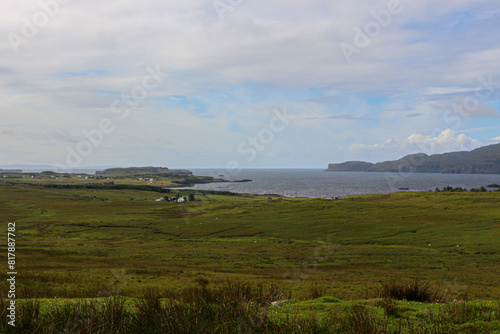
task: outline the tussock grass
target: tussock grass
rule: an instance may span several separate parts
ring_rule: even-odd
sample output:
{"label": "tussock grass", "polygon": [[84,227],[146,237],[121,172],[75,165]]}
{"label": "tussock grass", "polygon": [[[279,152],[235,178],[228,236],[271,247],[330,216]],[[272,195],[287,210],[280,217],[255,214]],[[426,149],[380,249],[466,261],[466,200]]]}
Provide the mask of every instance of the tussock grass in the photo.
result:
{"label": "tussock grass", "polygon": [[398,281],[383,282],[378,294],[383,298],[422,302],[431,302],[437,300],[442,299],[442,294],[438,285],[432,282],[424,282],[417,280],[404,282]]}
{"label": "tussock grass", "polygon": [[[232,299],[218,290],[214,292],[210,287],[204,292],[200,289],[188,296],[178,295],[178,299],[164,297],[165,291],[154,289],[143,290],[141,298],[132,301],[122,297],[79,300],[49,306],[35,300],[20,300],[17,309],[16,328],[8,326],[5,321],[0,322],[0,332],[8,334],[13,333],[86,333],[110,334],[123,333],[145,334],[164,333],[287,333],[321,333],[378,334],[389,333],[489,333],[496,330],[500,330],[499,303],[483,301],[441,304],[427,304],[430,309],[423,310],[418,302],[403,302],[408,304],[397,318],[385,314],[383,310],[376,306],[378,300],[330,302],[327,297],[302,302],[294,301],[286,306],[260,306],[257,300],[247,300],[248,295],[237,293],[230,296],[238,296],[239,300]],[[4,319],[6,306],[5,300],[0,299],[1,314]],[[209,302],[207,297],[209,293],[218,297]],[[259,291],[258,287],[251,287],[250,291]],[[267,297],[254,295],[263,299]]]}
{"label": "tussock grass", "polygon": [[321,297],[325,294],[325,289],[317,284],[318,283],[314,283],[309,289],[309,297],[312,299],[317,299]]}
{"label": "tussock grass", "polygon": [[437,314],[432,316],[432,320],[441,323],[451,322],[452,323],[459,324],[472,321],[479,319],[490,322],[500,320],[500,307],[498,303],[495,307],[492,302],[478,301],[473,301],[469,302],[458,302],[446,304],[439,308]]}
{"label": "tussock grass", "polygon": [[[244,283],[228,281],[223,287],[211,288],[204,286],[182,290],[175,293],[158,289],[144,289],[141,298],[132,305],[126,305],[124,297],[114,297],[97,300],[80,300],[76,302],[62,304],[47,308],[42,313],[39,301],[26,300],[20,303],[17,310],[16,327],[8,326],[3,320],[0,326],[0,333],[146,333],[237,333],[249,328],[252,332],[269,332],[271,327],[267,313],[262,307],[283,296],[282,292],[273,286],[252,286]],[[7,305],[2,298],[0,305],[4,311]]]}
{"label": "tussock grass", "polygon": [[391,316],[398,317],[400,313],[400,309],[394,299],[389,298],[385,297],[384,299],[383,297],[383,306],[386,316]]}
{"label": "tussock grass", "polygon": [[354,305],[351,310],[347,313],[344,324],[342,329],[347,333],[368,334],[378,334],[389,333],[388,328],[388,322],[380,319],[370,310],[365,307],[361,305]]}

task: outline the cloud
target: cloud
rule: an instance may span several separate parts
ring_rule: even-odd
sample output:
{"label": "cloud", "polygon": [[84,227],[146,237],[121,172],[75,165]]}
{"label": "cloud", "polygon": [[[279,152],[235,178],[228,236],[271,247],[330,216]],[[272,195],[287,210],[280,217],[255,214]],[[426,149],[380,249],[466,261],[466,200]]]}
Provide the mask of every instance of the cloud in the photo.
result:
{"label": "cloud", "polygon": [[327,119],[340,120],[351,120],[355,121],[359,120],[375,122],[380,121],[377,119],[365,117],[360,117],[348,114],[342,114],[340,115],[336,115],[327,117]]}
{"label": "cloud", "polygon": [[325,96],[323,97],[311,98],[306,100],[306,101],[319,103],[324,104],[337,104],[345,101],[345,98],[344,98],[340,96]]}
{"label": "cloud", "polygon": [[[274,155],[273,163],[288,165],[292,156],[298,166],[305,161],[312,166],[322,165],[326,151],[341,157],[379,142],[384,143],[389,132],[401,143],[392,147],[394,154],[406,151],[402,144],[413,133],[422,134],[436,128],[480,127],[485,124],[466,123],[499,117],[500,77],[497,36],[491,32],[500,29],[497,0],[403,1],[402,11],[392,16],[389,24],[347,63],[339,46],[343,43],[355,43],[356,31],[375,21],[371,13],[387,9],[387,0],[365,2],[344,0],[328,2],[319,0],[232,1],[232,10],[221,19],[211,0],[122,2],[89,0],[84,2],[72,1],[60,6],[60,10],[14,51],[8,37],[0,40],[0,108],[2,115],[0,130],[16,131],[11,135],[0,134],[3,141],[0,159],[23,163],[49,163],[65,154],[65,146],[81,139],[83,130],[95,128],[103,118],[111,118],[118,129],[106,139],[106,154],[96,149],[82,164],[139,164],[145,160],[160,160],[157,152],[165,152],[165,159],[181,167],[225,165],[235,152],[234,144],[257,131],[270,120],[258,109],[273,105],[285,105],[299,117],[287,131],[276,135],[283,153],[266,151]],[[133,115],[127,122],[119,121],[111,106],[116,99],[129,99],[134,87],[142,83],[148,65],[157,66],[171,75],[132,110]],[[43,10],[37,2],[26,3],[14,0],[3,0],[0,6],[2,14],[0,29],[5,35],[16,34],[22,37],[24,24]],[[461,105],[480,83],[479,78],[493,77],[492,87],[482,91],[490,94],[459,123],[445,124],[443,113],[453,118],[453,104]],[[474,145],[455,133],[452,139],[422,136],[411,140],[430,141],[443,149]],[[361,146],[339,151],[337,147],[349,147],[353,140]],[[203,161],[187,152],[205,152]],[[316,158],[300,153],[307,151]]]}
{"label": "cloud", "polygon": [[479,141],[450,129],[446,129],[435,136],[415,133],[402,140],[391,138],[380,144],[371,144],[353,143],[347,147],[347,151],[358,157],[358,160],[366,160],[374,162],[379,162],[385,160],[395,160],[409,154],[420,153],[425,153],[429,155],[458,151],[469,151],[489,143]]}
{"label": "cloud", "polygon": [[388,140],[381,144],[371,144],[373,145],[355,143],[351,144],[348,148],[348,150],[353,151],[362,150],[377,149],[381,149],[394,148],[398,146],[396,141],[393,139],[388,139]]}
{"label": "cloud", "polygon": [[417,151],[431,155],[432,154],[436,154],[455,151],[469,151],[482,145],[478,140],[468,137],[464,134],[459,134],[455,131],[451,129],[445,129],[438,135],[434,137],[431,135],[413,134],[404,140],[402,146],[407,149],[413,151]]}
{"label": "cloud", "polygon": [[407,114],[406,117],[411,118],[419,117],[425,115],[422,113],[410,113],[412,114]]}
{"label": "cloud", "polygon": [[469,88],[449,87],[430,87],[426,89],[425,89],[423,93],[423,95],[445,95],[461,93],[469,93],[474,92],[474,89]]}
{"label": "cloud", "polygon": [[488,130],[495,130],[500,129],[500,127],[498,126],[485,126],[483,127],[477,127],[465,129],[461,129],[460,132],[463,133],[480,132],[482,132]]}

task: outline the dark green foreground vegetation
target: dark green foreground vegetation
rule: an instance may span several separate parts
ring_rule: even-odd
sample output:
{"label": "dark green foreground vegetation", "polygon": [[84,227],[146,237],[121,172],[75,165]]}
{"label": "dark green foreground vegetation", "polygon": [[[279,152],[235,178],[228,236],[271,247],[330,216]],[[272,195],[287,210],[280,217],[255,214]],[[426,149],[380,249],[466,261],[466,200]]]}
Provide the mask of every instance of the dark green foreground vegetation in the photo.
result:
{"label": "dark green foreground vegetation", "polygon": [[[212,288],[202,285],[176,291],[146,290],[140,299],[117,297],[86,299],[34,299],[24,301],[18,308],[18,318],[15,328],[2,323],[0,329],[2,333],[140,333],[148,334],[157,333],[349,333],[356,334],[393,333],[490,333],[500,329],[499,302],[482,301],[446,303],[442,302],[426,303],[403,300],[399,301],[390,298],[349,301],[344,301],[331,297],[322,297],[312,300],[283,299],[282,291],[273,286],[253,286],[237,283],[226,283],[222,287]],[[5,309],[7,305],[1,304],[1,310]]]}
{"label": "dark green foreground vegetation", "polygon": [[[225,196],[196,194],[197,202],[180,203],[154,202],[163,194],[131,189],[48,188],[41,186],[0,183],[0,217],[6,238],[7,222],[16,222],[18,327],[36,333],[221,333],[326,333],[447,333],[452,332],[487,333],[500,330],[498,299],[500,292],[500,192],[429,192],[347,197],[339,200],[274,198],[251,196]],[[2,296],[7,296],[7,284],[1,284]],[[1,331],[6,331],[4,314]],[[424,298],[416,298],[422,291]]]}

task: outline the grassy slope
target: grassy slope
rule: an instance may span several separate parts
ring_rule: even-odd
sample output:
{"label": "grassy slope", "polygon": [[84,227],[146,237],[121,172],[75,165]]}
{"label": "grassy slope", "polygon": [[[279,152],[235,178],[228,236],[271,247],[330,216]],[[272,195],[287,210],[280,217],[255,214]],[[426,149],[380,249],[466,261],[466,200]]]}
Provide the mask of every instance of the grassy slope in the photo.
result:
{"label": "grassy slope", "polygon": [[75,289],[96,286],[126,291],[148,286],[179,287],[189,285],[201,276],[215,283],[230,277],[254,281],[274,281],[295,291],[297,297],[314,282],[326,289],[326,294],[344,298],[360,298],[381,280],[418,278],[437,281],[455,298],[498,298],[500,291],[498,283],[500,251],[500,193],[406,193],[350,197],[335,201],[316,199],[269,199],[261,197],[198,196],[199,202],[186,204],[154,202],[158,194],[138,191],[96,190],[50,190],[33,187],[0,186],[0,219],[3,225],[13,221],[17,222],[18,285],[34,287],[39,291],[46,289]]}

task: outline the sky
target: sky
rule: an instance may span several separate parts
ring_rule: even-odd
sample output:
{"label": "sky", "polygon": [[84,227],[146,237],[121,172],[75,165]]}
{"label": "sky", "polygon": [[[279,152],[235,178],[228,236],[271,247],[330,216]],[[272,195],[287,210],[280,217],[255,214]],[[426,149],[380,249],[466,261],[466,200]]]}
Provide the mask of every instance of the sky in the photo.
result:
{"label": "sky", "polygon": [[500,142],[500,3],[496,0],[336,0],[191,0],[175,1],[153,0],[132,1],[64,0],[1,0],[0,8],[0,165],[43,165],[73,169],[95,166],[162,166],[172,168],[326,168],[329,163],[357,160],[375,162],[398,159],[405,155],[420,152],[431,154],[468,150]]}

